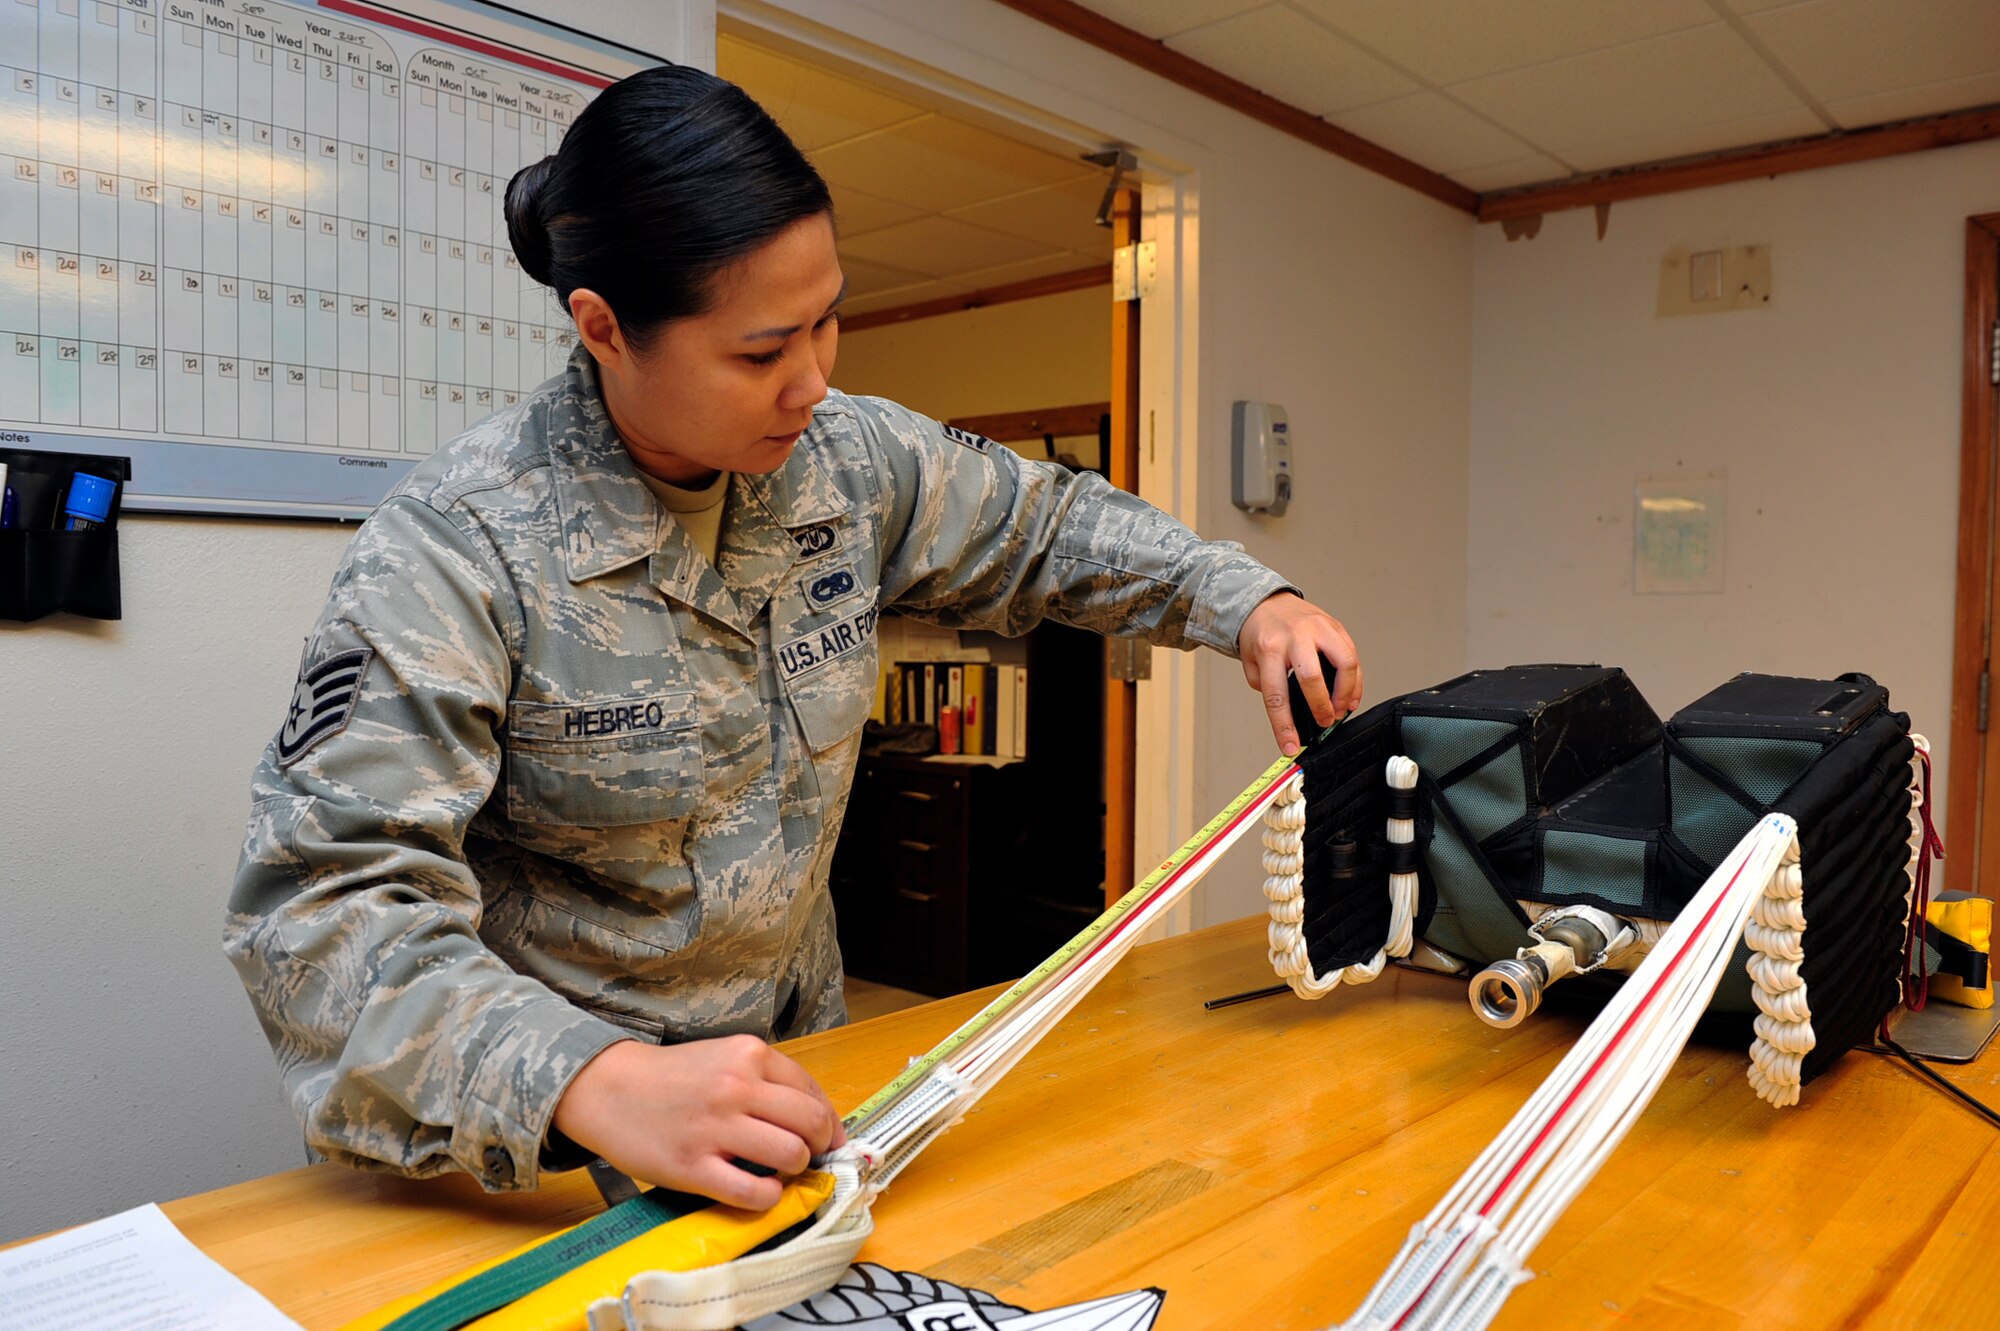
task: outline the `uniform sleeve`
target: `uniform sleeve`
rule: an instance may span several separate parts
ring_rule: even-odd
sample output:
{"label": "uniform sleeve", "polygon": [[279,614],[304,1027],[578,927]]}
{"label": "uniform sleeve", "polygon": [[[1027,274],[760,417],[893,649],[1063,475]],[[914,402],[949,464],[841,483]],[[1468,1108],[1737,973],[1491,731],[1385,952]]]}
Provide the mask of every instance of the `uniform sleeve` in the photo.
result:
{"label": "uniform sleeve", "polygon": [[1231,542],[1202,540],[1181,523],[1097,475],[1021,458],[1011,450],[881,400],[852,399],[889,479],[882,604],[941,624],[1021,635],[1045,617],[1101,633],[1142,638],[1167,647],[1202,645],[1235,657],[1239,633],[1251,610],[1273,592],[1297,590]]}
{"label": "uniform sleeve", "polygon": [[507,643],[514,612],[491,554],[443,515],[412,499],[392,499],[364,524],[334,581],[327,607],[310,639],[287,718],[254,774],[252,814],[228,912],[224,942],[277,1056],[287,1094],[313,1151],[350,1164],[421,1176],[460,1167],[492,1190],[534,1187],[554,1105],[583,1063],[626,1034],[515,972],[485,948],[477,935],[483,892],[463,853],[468,826],[495,786],[511,667]]}

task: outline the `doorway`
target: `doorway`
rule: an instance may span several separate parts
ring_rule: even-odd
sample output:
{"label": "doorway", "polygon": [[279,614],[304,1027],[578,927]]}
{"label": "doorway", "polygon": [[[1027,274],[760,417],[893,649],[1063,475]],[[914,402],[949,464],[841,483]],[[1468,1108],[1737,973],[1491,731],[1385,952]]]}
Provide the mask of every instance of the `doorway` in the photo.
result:
{"label": "doorway", "polygon": [[1984,885],[2000,881],[2000,743],[1994,743],[1993,717],[1994,629],[2000,581],[1996,567],[1996,478],[2000,478],[2000,411],[1995,411],[2000,382],[2000,213],[1968,217],[1966,231],[1966,297],[1964,313],[1961,478],[1950,739],[1948,825],[1955,853],[1943,862],[1947,888],[1991,894]]}

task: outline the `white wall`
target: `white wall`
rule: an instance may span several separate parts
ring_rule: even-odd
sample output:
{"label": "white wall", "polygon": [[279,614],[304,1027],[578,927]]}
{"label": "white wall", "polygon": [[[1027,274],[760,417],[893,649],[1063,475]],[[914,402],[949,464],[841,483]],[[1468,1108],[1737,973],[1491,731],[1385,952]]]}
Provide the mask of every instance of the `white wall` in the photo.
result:
{"label": "white wall", "polygon": [[[275,1062],[220,945],[222,916],[248,811],[249,772],[283,716],[302,646],[351,529],[318,524],[128,516],[120,525],[124,620],[104,624],[63,616],[28,625],[0,623],[0,1125],[0,1242],[303,1164],[300,1132],[280,1097]],[[566,21],[714,69],[714,0],[578,0]]]}
{"label": "white wall", "polygon": [[[1509,243],[1496,227],[1479,230],[1475,271],[1468,658],[1476,666],[1565,659],[1623,665],[1663,717],[1741,670],[1826,676],[1857,669],[1875,676],[1937,746],[1939,778],[1945,770],[1955,557],[1965,217],[2000,209],[2000,143],[1986,143],[1617,204],[1601,242],[1590,210],[1550,215],[1537,238]],[[1637,595],[1632,591],[1633,481],[1644,473],[1708,470],[1727,472],[1726,590],[1718,594]],[[1757,311],[1662,319],[1653,314],[1659,262],[1668,249],[1757,242],[1773,246],[1773,301]]]}
{"label": "white wall", "polygon": [[[978,0],[724,0],[721,13],[754,22],[775,12],[822,25],[979,87],[997,89],[1042,114],[1185,166],[1181,190],[1191,209],[1183,233],[1163,241],[1163,264],[1191,263],[1199,284],[1199,318],[1177,371],[1185,383],[1149,382],[1143,395],[1164,405],[1158,446],[1194,452],[1193,484],[1168,495],[1141,490],[1192,520],[1204,535],[1241,541],[1347,623],[1363,649],[1370,696],[1382,697],[1444,679],[1464,668],[1465,544],[1473,225],[1471,219],[1002,7]],[[1146,777],[1188,789],[1177,800],[1198,826],[1268,764],[1276,752],[1259,703],[1235,663],[1205,653],[1197,659],[1192,755]],[[1229,505],[1229,405],[1237,398],[1273,400],[1287,407],[1296,441],[1299,498],[1283,519],[1251,519]],[[1232,855],[1205,881],[1191,918],[1196,926],[1262,911],[1261,872],[1252,853]],[[1171,850],[1175,837],[1144,843],[1140,861]],[[1171,434],[1165,415],[1178,404],[1192,415]]]}

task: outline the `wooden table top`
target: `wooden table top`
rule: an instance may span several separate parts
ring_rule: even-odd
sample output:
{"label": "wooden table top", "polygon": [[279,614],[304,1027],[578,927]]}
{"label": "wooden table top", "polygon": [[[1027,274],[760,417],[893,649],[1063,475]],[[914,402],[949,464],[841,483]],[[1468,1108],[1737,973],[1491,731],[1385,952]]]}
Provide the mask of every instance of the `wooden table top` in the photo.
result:
{"label": "wooden table top", "polygon": [[[901,1176],[875,1207],[877,1230],[862,1259],[974,1286],[1035,1310],[1150,1285],[1167,1290],[1160,1329],[1324,1328],[1349,1314],[1417,1222],[1552,1068],[1587,1015],[1548,1008],[1513,1033],[1490,1031],[1469,1014],[1463,981],[1398,970],[1313,1004],[1284,995],[1206,1013],[1201,1001],[1270,984],[1260,921],[1239,921],[1137,950],[1000,1088]],[[1631,1135],[1530,1260],[1539,1277],[1514,1293],[1497,1326],[1717,1328],[1992,1327],[2000,1324],[2000,1295],[1990,1271],[2000,1220],[2000,1135],[1898,1063],[1854,1052],[1806,1090],[1801,1108],[1770,1110],[1746,1086],[1744,1045],[1696,1037]],[[462,1175],[419,1184],[322,1164],[167,1203],[165,1212],[198,1245],[308,1328],[326,1328],[599,1208],[585,1175],[561,1176],[538,1194],[487,1197]],[[975,1009],[982,996],[967,994],[788,1045],[844,1108],[858,1103]],[[1989,1104],[2000,1099],[2000,1055],[1946,1073]]]}

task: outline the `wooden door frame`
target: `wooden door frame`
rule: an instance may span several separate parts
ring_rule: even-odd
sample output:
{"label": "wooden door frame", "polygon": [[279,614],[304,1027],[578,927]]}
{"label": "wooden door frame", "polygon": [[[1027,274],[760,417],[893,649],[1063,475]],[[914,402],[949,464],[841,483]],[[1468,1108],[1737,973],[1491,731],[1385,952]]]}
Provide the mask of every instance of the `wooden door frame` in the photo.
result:
{"label": "wooden door frame", "polygon": [[2000,875],[1980,872],[1988,851],[1986,829],[2000,827],[2000,745],[1985,743],[1991,730],[1980,725],[1982,680],[1989,694],[1995,580],[1995,388],[1991,382],[1995,325],[2000,322],[2000,212],[1967,218],[1966,245],[1959,512],[1949,744],[1947,827],[1957,852],[1944,861],[1946,887],[1977,892]]}
{"label": "wooden door frame", "polygon": [[[1115,902],[1137,881],[1135,851],[1137,682],[1113,678],[1107,668],[1105,683],[1105,904]],[[1111,349],[1110,419],[1105,464],[1107,478],[1114,487],[1135,493],[1139,492],[1140,299],[1123,300],[1111,304]],[[1117,192],[1112,217],[1113,250],[1139,242],[1142,215],[1139,190],[1126,188]]]}

